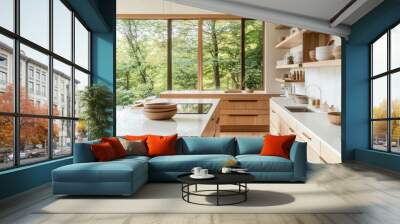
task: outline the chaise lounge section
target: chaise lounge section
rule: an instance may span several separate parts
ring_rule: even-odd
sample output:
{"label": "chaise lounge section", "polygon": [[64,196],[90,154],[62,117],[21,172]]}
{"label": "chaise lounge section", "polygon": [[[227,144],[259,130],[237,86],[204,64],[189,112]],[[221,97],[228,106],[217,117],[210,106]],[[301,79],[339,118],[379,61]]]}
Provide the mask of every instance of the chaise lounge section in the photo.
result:
{"label": "chaise lounge section", "polygon": [[149,181],[155,182],[170,181],[176,181],[176,177],[181,174],[190,172],[192,168],[198,166],[206,168],[213,172],[217,172],[231,160],[236,160],[241,167],[246,169],[256,177],[256,181],[263,182],[304,182],[306,178],[307,159],[306,154],[306,143],[295,142],[291,148],[290,159],[273,156],[259,156],[263,143],[263,137],[255,137],[226,138],[208,137],[183,137],[178,139],[176,146],[177,155],[159,156],[151,158],[146,156],[128,156],[121,159],[105,162],[97,162],[91,150],[91,145],[100,142],[96,141],[75,144],[74,163],[53,170],[53,193],[71,195],[132,195],[142,186]]}

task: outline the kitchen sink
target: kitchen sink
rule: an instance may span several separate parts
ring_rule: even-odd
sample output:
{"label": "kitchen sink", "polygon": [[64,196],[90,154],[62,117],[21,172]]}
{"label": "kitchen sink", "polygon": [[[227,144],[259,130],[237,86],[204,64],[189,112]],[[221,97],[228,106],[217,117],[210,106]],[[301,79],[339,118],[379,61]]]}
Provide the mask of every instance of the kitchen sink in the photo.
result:
{"label": "kitchen sink", "polygon": [[308,109],[310,108],[304,107],[297,107],[293,106],[289,107],[288,106],[285,108],[291,112],[315,112],[315,111]]}

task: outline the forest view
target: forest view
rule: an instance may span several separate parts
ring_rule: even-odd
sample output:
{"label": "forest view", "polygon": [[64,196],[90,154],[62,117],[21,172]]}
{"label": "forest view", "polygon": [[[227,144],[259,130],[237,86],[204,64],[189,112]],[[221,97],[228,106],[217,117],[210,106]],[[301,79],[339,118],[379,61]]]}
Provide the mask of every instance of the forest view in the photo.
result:
{"label": "forest view", "polygon": [[[197,89],[214,90],[241,89],[244,81],[241,77],[241,20],[202,20],[202,28],[203,48],[199,48],[199,20],[171,20],[171,80],[173,90],[190,90]],[[152,96],[157,96],[163,91],[168,90],[168,20],[117,20],[117,105],[129,105],[137,100]],[[245,29],[244,42],[244,68],[245,78],[255,80],[257,89],[263,88],[262,66],[263,52],[263,22],[255,20],[244,20]],[[199,80],[198,68],[199,64],[198,55],[199,49],[203,56],[202,80]],[[199,83],[203,83],[202,87]]]}

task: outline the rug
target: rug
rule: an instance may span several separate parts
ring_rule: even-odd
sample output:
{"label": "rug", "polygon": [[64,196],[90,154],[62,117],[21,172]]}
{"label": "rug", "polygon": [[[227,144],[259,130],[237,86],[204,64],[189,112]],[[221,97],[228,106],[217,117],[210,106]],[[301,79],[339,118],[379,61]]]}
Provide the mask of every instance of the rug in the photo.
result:
{"label": "rug", "polygon": [[[238,205],[224,206],[207,206],[190,204],[182,200],[181,195],[181,185],[176,183],[152,183],[144,185],[141,190],[131,197],[76,197],[68,196],[58,197],[53,201],[40,208],[36,213],[65,214],[105,214],[166,213],[185,213],[189,214],[194,213],[360,213],[360,206],[353,203],[349,203],[333,193],[316,184],[296,184],[290,183],[286,184],[278,183],[267,184],[263,183],[257,184],[249,184],[248,200]],[[193,196],[190,200],[200,203],[206,203],[210,204],[215,203],[215,197],[210,196],[206,197],[201,197]],[[234,197],[225,197],[222,202],[227,203],[239,199]],[[210,190],[216,186],[199,186],[199,190]],[[229,190],[234,187],[224,187]]]}

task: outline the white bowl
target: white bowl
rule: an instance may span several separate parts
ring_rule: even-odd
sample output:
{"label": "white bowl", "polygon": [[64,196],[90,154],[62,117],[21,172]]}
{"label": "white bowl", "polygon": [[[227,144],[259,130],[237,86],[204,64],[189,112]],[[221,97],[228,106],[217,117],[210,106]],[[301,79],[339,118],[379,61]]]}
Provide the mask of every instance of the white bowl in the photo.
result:
{"label": "white bowl", "polygon": [[332,50],[333,52],[333,46],[323,46],[321,47],[317,47],[315,51],[316,51],[316,60],[319,61],[328,60],[333,59]]}

